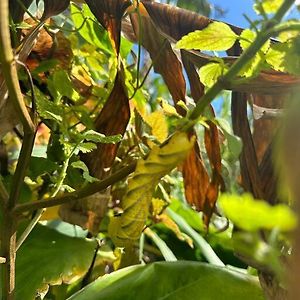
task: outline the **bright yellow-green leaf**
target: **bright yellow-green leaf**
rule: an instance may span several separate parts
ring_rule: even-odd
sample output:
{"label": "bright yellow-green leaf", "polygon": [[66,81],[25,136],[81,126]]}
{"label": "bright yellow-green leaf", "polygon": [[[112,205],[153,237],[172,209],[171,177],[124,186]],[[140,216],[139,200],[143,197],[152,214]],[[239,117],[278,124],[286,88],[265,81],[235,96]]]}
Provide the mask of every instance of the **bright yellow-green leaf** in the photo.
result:
{"label": "bright yellow-green leaf", "polygon": [[[243,50],[247,49],[254,41],[256,39],[257,35],[254,31],[252,31],[249,29],[244,29],[240,36],[240,45]],[[270,40],[269,40],[262,46],[261,51],[265,54],[268,50],[270,46]]]}
{"label": "bright yellow-green leaf", "polygon": [[262,7],[264,12],[269,14],[270,13],[275,13],[279,8],[282,5],[283,1],[284,0],[259,0],[254,4],[254,8],[257,13],[262,13],[262,11],[261,7]]}
{"label": "bright yellow-green leaf", "polygon": [[227,50],[233,46],[238,37],[232,30],[229,25],[221,22],[214,22],[210,24],[203,30],[198,30],[187,35],[182,38],[176,45],[177,48],[184,49],[206,50],[211,51],[223,51]]}
{"label": "bright yellow-green leaf", "polygon": [[157,217],[161,214],[163,210],[166,206],[166,202],[164,200],[157,198],[153,198],[152,201],[152,215],[153,217]]}
{"label": "bright yellow-green leaf", "polygon": [[[274,70],[284,72],[284,67],[282,63],[284,59],[284,51],[281,50],[283,50],[282,47],[283,44],[275,44],[277,45],[272,45],[272,46],[269,50],[266,55],[266,61]],[[279,49],[278,47],[279,45]]]}
{"label": "bright yellow-green leaf", "polygon": [[[245,77],[250,77],[254,76],[258,74],[265,60],[265,53],[267,53],[270,47],[270,40],[268,40],[262,47],[258,53],[256,54],[254,58],[249,61],[241,71],[239,75]],[[257,36],[257,34],[249,29],[246,29],[241,33],[240,38],[240,45],[243,50],[246,50],[255,40]]]}
{"label": "bright yellow-green leaf", "polygon": [[135,171],[133,177],[129,180],[128,187],[126,194],[122,200],[122,204],[123,212],[121,216],[112,218],[109,227],[109,233],[116,246],[124,247],[129,245],[139,238],[145,225],[146,220],[149,213],[149,207],[151,203],[153,191],[161,178],[167,174],[180,163],[184,160],[194,143],[194,139],[190,141],[186,133],[177,133],[170,139],[169,143],[162,147],[154,146],[145,160],[139,160]]}
{"label": "bright yellow-green leaf", "polygon": [[266,229],[270,230],[276,228],[282,231],[286,231],[293,230],[297,224],[297,219],[294,213],[288,206],[281,204],[274,206],[269,205],[267,202],[260,200],[256,200],[249,194],[237,195],[222,194],[219,200],[219,203],[225,215],[236,225],[240,228],[249,231],[255,231],[261,229]]}
{"label": "bright yellow-green leaf", "polygon": [[200,69],[199,74],[201,82],[207,87],[210,87],[214,85],[218,79],[218,78],[222,76],[227,72],[228,68],[223,64],[219,63],[215,62],[217,63],[211,63],[207,64]]}
{"label": "bright yellow-green leaf", "polygon": [[161,111],[156,111],[144,117],[146,123],[152,128],[152,134],[159,142],[163,142],[168,136],[168,126],[165,117],[164,113]]}
{"label": "bright yellow-green leaf", "polygon": [[159,102],[160,100],[160,103],[165,114],[168,115],[180,117],[180,116],[177,112],[174,106],[170,105],[166,100],[162,99],[158,99]]}
{"label": "bright yellow-green leaf", "polygon": [[291,39],[287,42],[287,46],[285,49],[284,58],[282,62],[282,63],[284,67],[285,71],[295,75],[300,75],[300,59],[299,55],[300,47],[300,35],[296,37]]}
{"label": "bright yellow-green leaf", "polygon": [[[295,31],[285,31],[281,32],[278,36],[278,39],[282,42],[286,42],[295,37],[299,36],[299,31],[297,30],[293,30]],[[298,25],[299,27],[300,22],[295,20],[288,20],[290,21],[286,21],[284,24],[288,26],[291,25]]]}

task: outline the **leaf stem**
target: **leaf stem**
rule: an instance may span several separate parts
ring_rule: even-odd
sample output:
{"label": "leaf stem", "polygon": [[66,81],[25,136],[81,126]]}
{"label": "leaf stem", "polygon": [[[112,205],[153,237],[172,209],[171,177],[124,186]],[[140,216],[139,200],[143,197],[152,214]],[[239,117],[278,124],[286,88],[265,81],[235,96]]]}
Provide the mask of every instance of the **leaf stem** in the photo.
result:
{"label": "leaf stem", "polygon": [[209,263],[213,264],[214,265],[223,267],[225,266],[224,264],[216,254],[213,250],[212,248],[206,240],[197,232],[179,215],[172,210],[168,208],[166,210],[168,215],[172,218],[182,231],[183,231],[191,237],[200,249],[203,255]]}

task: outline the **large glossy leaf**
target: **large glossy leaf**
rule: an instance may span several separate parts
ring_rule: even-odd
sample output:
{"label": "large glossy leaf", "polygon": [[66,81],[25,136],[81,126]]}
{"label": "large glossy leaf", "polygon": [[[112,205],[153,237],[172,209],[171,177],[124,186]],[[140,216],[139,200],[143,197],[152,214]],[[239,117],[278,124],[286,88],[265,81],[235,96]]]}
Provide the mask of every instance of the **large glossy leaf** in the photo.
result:
{"label": "large glossy leaf", "polygon": [[139,238],[145,225],[146,220],[148,215],[153,193],[156,186],[161,178],[167,174],[186,158],[186,156],[193,146],[194,140],[190,141],[185,133],[176,133],[170,140],[168,143],[161,148],[154,146],[145,160],[139,160],[133,177],[129,180],[127,192],[122,201],[122,206],[123,212],[121,216],[112,218],[110,224],[109,231],[115,245],[122,247],[130,245]]}
{"label": "large glossy leaf", "polygon": [[206,264],[195,262],[179,261],[177,262],[162,262],[151,264],[144,266],[133,266],[113,273],[100,278],[69,299],[70,300],[107,300],[131,299],[156,300],[162,299],[169,300],[201,299],[206,300],[264,300],[263,293],[256,278],[224,267],[217,267]]}
{"label": "large glossy leaf", "polygon": [[16,299],[30,300],[34,299],[37,291],[47,290],[48,285],[59,284],[63,282],[69,283],[82,277],[90,266],[96,245],[96,241],[87,240],[80,238],[73,238],[62,234],[45,226],[38,225],[33,231],[17,253],[16,272]]}

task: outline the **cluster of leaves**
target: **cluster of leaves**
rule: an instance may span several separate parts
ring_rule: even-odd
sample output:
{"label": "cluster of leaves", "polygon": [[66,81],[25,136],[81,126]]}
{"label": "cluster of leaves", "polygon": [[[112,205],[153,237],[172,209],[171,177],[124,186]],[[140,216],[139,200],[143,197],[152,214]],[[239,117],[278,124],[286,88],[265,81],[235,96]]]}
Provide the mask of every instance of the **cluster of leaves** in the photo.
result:
{"label": "cluster of leaves", "polygon": [[[241,186],[235,183],[236,164],[248,146],[244,136],[231,127],[227,115],[215,117],[213,109],[208,104],[200,119],[192,117],[201,97],[221,83],[222,87],[252,93],[266,92],[273,86],[280,90],[298,83],[298,79],[280,72],[299,75],[298,39],[299,25],[296,20],[275,25],[274,34],[279,34],[280,43],[268,39],[229,82],[222,82],[237,59],[235,55],[221,58],[209,53],[239,50],[238,55],[245,53],[261,36],[259,31],[264,30],[270,15],[277,12],[283,1],[256,1],[255,9],[263,19],[252,24],[250,29],[245,30],[198,15],[150,1],[102,1],[86,0],[84,4],[65,1],[44,1],[44,11],[38,24],[20,17],[18,13],[14,19],[15,40],[22,30],[26,37],[18,44],[19,56],[28,48],[26,41],[37,39],[37,45],[31,47],[24,59],[31,75],[20,70],[21,84],[25,99],[39,119],[39,131],[20,201],[29,204],[92,186],[128,165],[137,163],[133,175],[128,181],[119,178],[108,191],[99,193],[94,197],[51,208],[43,215],[43,223],[36,226],[18,252],[16,273],[17,299],[32,299],[39,296],[45,299],[126,299],[132,297],[133,290],[139,292],[138,297],[146,299],[184,299],[200,294],[209,299],[217,299],[221,292],[225,299],[264,299],[257,277],[249,274],[248,265],[267,270],[281,279],[282,273],[279,257],[289,252],[290,242],[287,234],[295,228],[297,221],[291,210],[284,204],[274,206],[254,198],[269,200],[247,186],[242,158],[241,163],[243,188],[254,195],[219,194],[220,190],[241,191]],[[205,1],[187,3],[179,0],[177,5],[195,9],[209,15],[209,7]],[[33,216],[26,212],[21,216],[27,220],[18,227],[20,237]],[[15,136],[10,132],[3,140],[13,151]],[[11,11],[30,6],[31,1],[22,1],[23,7],[11,1]],[[10,175],[7,169],[2,175],[3,183],[9,182]],[[234,256],[234,251],[248,259],[246,264]],[[174,263],[144,263],[165,260]],[[238,232],[233,231],[233,224],[239,228]],[[175,40],[177,51],[171,47]],[[282,76],[288,76],[286,81],[282,82]],[[246,111],[243,121],[248,122]],[[95,279],[94,283],[80,289]],[[183,66],[187,74],[187,80],[183,72]],[[39,15],[39,6],[34,13]],[[62,13],[69,5],[69,11]],[[176,261],[193,260],[198,262]]]}

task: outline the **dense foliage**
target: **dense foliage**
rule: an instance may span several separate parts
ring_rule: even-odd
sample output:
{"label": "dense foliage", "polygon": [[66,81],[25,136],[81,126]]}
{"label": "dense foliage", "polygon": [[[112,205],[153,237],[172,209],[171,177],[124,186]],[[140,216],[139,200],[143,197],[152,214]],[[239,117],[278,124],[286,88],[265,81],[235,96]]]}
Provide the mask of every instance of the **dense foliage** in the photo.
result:
{"label": "dense foliage", "polygon": [[295,6],[292,0],[255,0],[253,6],[258,18],[249,21],[249,28],[244,29],[208,18],[212,11],[223,13],[222,8],[214,8],[205,1],[90,0],[80,1],[56,0],[1,0],[0,5],[0,163],[1,285],[2,299],[208,299],[287,299],[287,277],[292,249],[292,234],[297,227],[297,215],[290,207],[297,198],[296,172],[292,172],[297,158],[291,150],[299,144],[286,142],[297,127],[297,104],[285,118],[283,106],[297,99],[300,69],[299,50],[299,20],[285,18]]}

